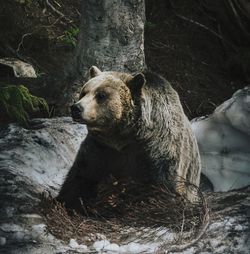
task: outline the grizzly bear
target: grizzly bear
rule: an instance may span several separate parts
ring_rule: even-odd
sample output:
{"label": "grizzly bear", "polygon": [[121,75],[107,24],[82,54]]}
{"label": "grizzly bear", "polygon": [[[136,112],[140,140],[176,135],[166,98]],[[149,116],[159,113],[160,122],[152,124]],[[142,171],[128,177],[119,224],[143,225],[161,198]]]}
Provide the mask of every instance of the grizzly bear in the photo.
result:
{"label": "grizzly bear", "polygon": [[81,206],[81,202],[95,196],[98,183],[106,176],[111,175],[118,177],[129,177],[144,183],[154,185],[163,184],[173,191],[182,195],[190,201],[194,201],[195,193],[184,183],[188,181],[192,185],[199,186],[201,165],[197,144],[189,122],[183,111],[178,94],[164,78],[156,74],[147,71],[134,75],[111,71],[103,72],[93,65],[90,69],[90,80],[83,85],[78,102],[71,107],[72,117],[76,121],[87,125],[88,135],[81,145],[74,163],[68,174],[59,194],[58,199],[68,207],[79,210]]}

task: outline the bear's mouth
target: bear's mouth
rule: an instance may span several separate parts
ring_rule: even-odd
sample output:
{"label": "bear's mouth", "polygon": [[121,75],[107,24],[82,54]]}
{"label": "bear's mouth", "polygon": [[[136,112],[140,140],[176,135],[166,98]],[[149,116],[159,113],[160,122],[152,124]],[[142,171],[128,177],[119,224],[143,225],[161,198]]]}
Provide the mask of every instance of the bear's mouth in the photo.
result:
{"label": "bear's mouth", "polygon": [[74,121],[81,124],[87,125],[88,129],[92,131],[101,131],[102,127],[101,129],[101,126],[97,126],[95,123],[88,121],[87,121],[81,118],[72,118],[73,120]]}
{"label": "bear's mouth", "polygon": [[95,126],[91,126],[87,125],[88,131],[95,132],[100,132],[98,133],[103,132],[103,129],[99,127]]}

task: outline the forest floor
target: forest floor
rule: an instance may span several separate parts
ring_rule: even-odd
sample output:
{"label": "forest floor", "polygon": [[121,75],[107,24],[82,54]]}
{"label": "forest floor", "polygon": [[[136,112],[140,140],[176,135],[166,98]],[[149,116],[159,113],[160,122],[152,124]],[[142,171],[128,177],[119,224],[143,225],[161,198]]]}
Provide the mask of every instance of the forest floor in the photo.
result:
{"label": "forest floor", "polygon": [[[219,38],[224,36],[221,31],[224,26],[219,27],[212,12],[205,10],[200,1],[192,0],[187,2],[182,0],[174,1],[174,6],[171,1],[155,0],[146,0],[145,48],[146,62],[148,68],[164,76],[179,93],[185,111],[190,119],[210,113],[221,103],[232,96],[235,91],[245,86],[249,80],[246,74],[247,67],[243,66],[239,54],[235,52],[235,48],[230,46],[228,36],[224,40]],[[0,57],[17,57],[32,64],[36,69],[39,75],[62,71],[64,67],[72,57],[77,38],[80,16],[79,10],[80,1],[72,1],[66,0],[50,1],[52,7],[43,1],[18,0],[14,1],[6,0],[0,11]]]}

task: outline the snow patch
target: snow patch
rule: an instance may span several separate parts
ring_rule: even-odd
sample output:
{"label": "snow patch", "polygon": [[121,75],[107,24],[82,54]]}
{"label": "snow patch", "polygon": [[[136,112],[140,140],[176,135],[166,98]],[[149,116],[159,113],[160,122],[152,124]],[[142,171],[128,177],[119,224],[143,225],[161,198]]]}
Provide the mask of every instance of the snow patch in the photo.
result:
{"label": "snow patch", "polygon": [[234,189],[238,189],[250,185],[250,102],[250,88],[249,86],[237,91],[231,98],[215,109],[214,113],[207,117],[197,118],[191,121],[192,127],[198,142],[202,163],[202,173],[212,182],[215,191],[228,191]]}
{"label": "snow patch", "polygon": [[99,240],[101,241],[97,241],[93,244],[93,248],[97,250],[97,251],[104,250],[104,248],[108,246],[109,244],[110,246],[110,242],[107,240]]}
{"label": "snow patch", "polygon": [[144,253],[152,253],[156,252],[158,248],[157,244],[154,243],[142,244],[134,242],[128,243],[130,244],[120,246],[120,253]]}
{"label": "snow patch", "polygon": [[76,240],[74,239],[70,239],[69,246],[69,247],[73,248],[77,248],[79,246]]}
{"label": "snow patch", "polygon": [[0,246],[4,246],[6,243],[6,238],[4,237],[0,237]]}
{"label": "snow patch", "polygon": [[108,252],[114,252],[118,253],[120,249],[120,248],[118,244],[113,244],[115,243],[111,244],[110,244],[104,247],[104,250]]}

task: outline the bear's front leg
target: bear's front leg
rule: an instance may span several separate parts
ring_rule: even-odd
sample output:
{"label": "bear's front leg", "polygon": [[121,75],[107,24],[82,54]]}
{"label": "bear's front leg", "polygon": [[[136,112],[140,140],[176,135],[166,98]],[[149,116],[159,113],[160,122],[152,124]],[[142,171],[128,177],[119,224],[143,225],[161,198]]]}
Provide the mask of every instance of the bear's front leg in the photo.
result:
{"label": "bear's front leg", "polygon": [[67,209],[71,209],[75,210],[79,212],[83,212],[84,210],[83,204],[96,196],[96,189],[97,185],[102,178],[103,172],[104,172],[103,168],[102,157],[98,145],[91,138],[87,137],[81,146],[74,163],[67,176],[62,186],[57,199],[60,202],[64,204]]}
{"label": "bear's front leg", "polygon": [[84,211],[84,203],[96,195],[96,187],[97,183],[92,181],[92,179],[88,179],[83,177],[81,174],[81,170],[77,167],[74,164],[73,166],[70,170],[64,183],[63,184],[61,189],[57,198],[58,201],[64,204],[67,209],[71,209],[81,213],[82,212]]}

